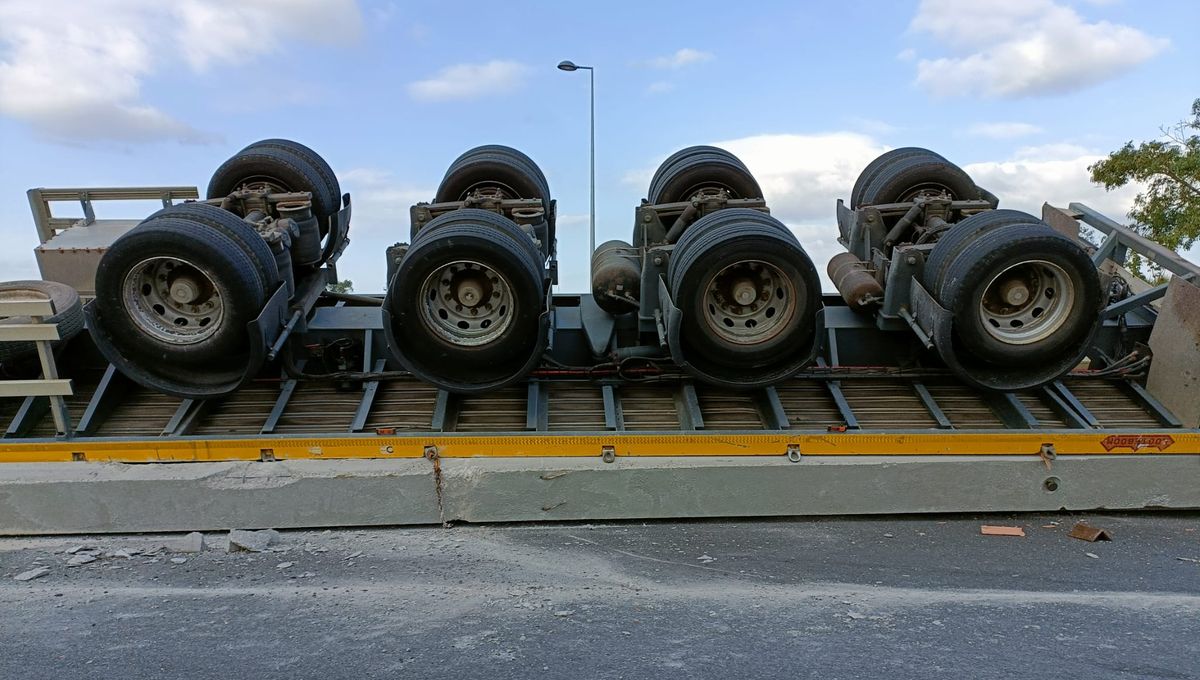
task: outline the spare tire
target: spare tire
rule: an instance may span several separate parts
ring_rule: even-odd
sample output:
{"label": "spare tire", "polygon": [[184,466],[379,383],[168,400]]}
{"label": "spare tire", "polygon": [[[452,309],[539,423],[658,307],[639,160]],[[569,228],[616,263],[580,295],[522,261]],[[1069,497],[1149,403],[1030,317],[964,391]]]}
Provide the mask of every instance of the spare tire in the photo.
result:
{"label": "spare tire", "polygon": [[[58,331],[59,339],[51,345],[56,348],[69,341],[81,332],[84,326],[84,320],[81,301],[77,291],[68,285],[57,282],[33,280],[25,280],[0,283],[0,300],[12,300],[34,298],[51,300],[55,314],[42,320],[43,324],[54,325]],[[36,342],[0,342],[0,364],[10,364],[24,361],[37,354]],[[8,317],[0,319],[0,325],[26,324],[31,323],[30,317]]]}
{"label": "spare tire", "polygon": [[678,151],[661,164],[652,179],[647,194],[647,201],[652,204],[673,203],[687,201],[703,189],[723,189],[734,199],[763,198],[763,192],[745,164],[733,154],[723,149],[709,146],[694,146]]}
{"label": "spare tire", "polygon": [[264,183],[279,191],[290,192],[308,192],[312,194],[313,213],[319,219],[322,238],[328,232],[331,217],[337,214],[341,206],[341,192],[337,179],[328,165],[318,154],[305,146],[289,140],[271,139],[250,144],[223,163],[214,173],[208,186],[206,194],[208,199],[223,198],[246,184]]}
{"label": "spare tire", "polygon": [[982,361],[1001,366],[1035,366],[1060,360],[1063,356],[1081,352],[1100,325],[1100,311],[1103,301],[1099,276],[1094,264],[1078,243],[1043,224],[1004,224],[967,243],[947,266],[934,295],[953,316],[955,334],[967,352]]}
{"label": "spare tire", "polygon": [[910,155],[899,155],[881,165],[870,181],[864,183],[856,207],[912,201],[918,196],[929,194],[945,194],[956,200],[979,199],[979,191],[970,177],[959,167],[932,152],[914,153]]}
{"label": "spare tire", "polygon": [[409,247],[389,285],[384,307],[389,319],[384,328],[388,344],[398,361],[416,376],[454,393],[473,393],[495,389],[523,378],[539,361],[547,340],[542,320],[545,309],[544,257],[526,233],[505,217],[489,211],[467,208],[440,215],[422,229]]}

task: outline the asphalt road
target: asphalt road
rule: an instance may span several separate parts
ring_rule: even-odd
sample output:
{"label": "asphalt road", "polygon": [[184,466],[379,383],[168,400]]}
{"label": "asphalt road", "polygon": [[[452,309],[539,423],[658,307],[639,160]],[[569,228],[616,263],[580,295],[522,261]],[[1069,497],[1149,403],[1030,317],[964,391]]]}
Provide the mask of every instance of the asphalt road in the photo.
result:
{"label": "asphalt road", "polygon": [[[227,553],[223,535],[209,533],[204,553],[153,552],[168,536],[0,539],[0,678],[449,678],[822,678],[1200,678],[1200,561],[1200,529],[1198,515],[1091,515],[1089,522],[1112,530],[1115,541],[1089,544],[1065,535],[1077,516],[846,519],[499,526],[284,533],[268,553]],[[1024,526],[1025,538],[981,536],[983,522]],[[100,557],[87,565],[66,566],[76,546],[101,548]],[[41,578],[21,583],[12,577],[42,564],[51,570]]]}

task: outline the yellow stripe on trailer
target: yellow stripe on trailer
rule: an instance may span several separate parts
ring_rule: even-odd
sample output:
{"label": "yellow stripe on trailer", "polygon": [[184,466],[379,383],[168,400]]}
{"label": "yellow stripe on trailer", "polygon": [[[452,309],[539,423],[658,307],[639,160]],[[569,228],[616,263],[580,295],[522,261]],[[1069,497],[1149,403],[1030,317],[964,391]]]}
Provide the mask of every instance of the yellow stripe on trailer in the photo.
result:
{"label": "yellow stripe on trailer", "polygon": [[82,461],[135,463],[258,460],[506,457],[599,456],[609,453],[618,457],[691,456],[767,456],[797,454],[802,456],[1023,455],[1077,455],[1164,454],[1200,455],[1200,430],[1117,431],[1086,432],[1028,432],[996,431],[961,433],[785,433],[703,433],[547,435],[539,434],[486,435],[431,434],[427,435],[288,438],[125,440],[83,439],[71,441],[0,442],[0,462],[59,462]]}

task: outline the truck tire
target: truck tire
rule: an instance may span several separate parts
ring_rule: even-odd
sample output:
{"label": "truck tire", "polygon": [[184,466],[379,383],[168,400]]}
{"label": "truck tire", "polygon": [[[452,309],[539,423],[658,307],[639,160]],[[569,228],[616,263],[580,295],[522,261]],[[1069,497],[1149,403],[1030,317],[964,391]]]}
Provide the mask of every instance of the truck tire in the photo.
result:
{"label": "truck tire", "polygon": [[[81,301],[77,291],[68,285],[49,281],[25,280],[0,283],[0,300],[12,300],[30,298],[50,299],[56,312],[51,316],[42,320],[44,324],[53,325],[57,328],[60,340],[51,343],[53,347],[61,346],[79,334],[84,326],[84,320]],[[0,364],[11,364],[23,361],[37,355],[37,345],[32,342],[0,342]],[[31,322],[30,317],[8,317],[0,319],[0,325],[27,324]]]}
{"label": "truck tire", "polygon": [[270,247],[252,226],[232,213],[206,203],[182,203],[161,209],[150,216],[144,222],[161,217],[173,217],[201,224],[220,232],[235,242],[243,252],[249,256],[254,263],[267,292],[273,292],[283,279],[284,272],[280,272]]}
{"label": "truck tire", "polygon": [[969,176],[959,167],[936,155],[917,154],[905,157],[899,157],[881,166],[873,178],[864,184],[856,207],[912,201],[916,196],[926,193],[945,193],[958,200],[979,199],[979,191]]}
{"label": "truck tire", "polygon": [[810,346],[821,296],[818,272],[792,232],[775,218],[753,209],[732,208],[707,215],[685,231],[668,266],[668,285],[673,300],[682,315],[679,337],[675,338],[688,362],[702,373],[701,378],[716,378],[720,384],[762,385],[763,376],[775,376],[779,367]]}
{"label": "truck tire", "polygon": [[461,155],[451,164],[438,187],[434,202],[451,202],[464,200],[473,190],[484,188],[501,189],[508,198],[542,199],[548,225],[550,243],[546,245],[546,253],[550,252],[555,239],[555,226],[551,209],[551,194],[545,175],[536,163],[527,155],[516,149],[501,145],[484,145],[469,150]]}
{"label": "truck tire", "polygon": [[95,302],[106,333],[120,353],[134,362],[199,368],[235,362],[248,351],[247,324],[258,316],[265,301],[265,288],[255,262],[233,239],[206,224],[175,217],[160,217],[144,222],[118,239],[101,259],[96,276],[97,296]]}
{"label": "truck tire", "polygon": [[319,220],[322,238],[328,233],[330,217],[336,214],[341,206],[340,187],[328,164],[310,149],[290,140],[271,139],[249,145],[227,160],[216,170],[209,183],[206,194],[209,199],[225,197],[245,184],[263,182],[281,191],[312,193],[313,213]]}
{"label": "truck tire", "polygon": [[480,209],[461,209],[436,217],[410,245],[390,284],[384,307],[390,315],[388,343],[399,362],[420,378],[453,392],[470,393],[494,389],[525,377],[535,354],[539,356],[546,342],[541,324],[546,292],[543,282],[543,255],[519,226],[501,215]]}
{"label": "truck tire", "polygon": [[1014,224],[1046,224],[1041,220],[1032,214],[1010,209],[996,209],[975,214],[955,224],[938,239],[925,264],[923,271],[922,281],[927,291],[932,293],[938,289],[949,265],[967,244],[996,228]]}
{"label": "truck tire", "polygon": [[1078,243],[1042,224],[1004,224],[967,243],[948,266],[935,295],[943,307],[953,314],[955,334],[966,351],[982,361],[1005,366],[1034,366],[1076,351],[1089,340],[1099,325],[1102,300],[1099,276],[1093,263]]}
{"label": "truck tire", "polygon": [[762,198],[763,194],[756,180],[742,161],[728,151],[715,147],[698,146],[686,148],[672,155],[657,170],[648,189],[647,200],[652,204],[672,203],[690,200],[696,193],[704,189],[725,189],[732,198]]}
{"label": "truck tire", "polygon": [[901,147],[886,152],[873,160],[865,167],[856,180],[850,196],[850,208],[857,208],[860,204],[863,191],[885,167],[897,161],[914,157],[925,157],[937,161],[945,161],[944,157],[930,150],[918,147]]}

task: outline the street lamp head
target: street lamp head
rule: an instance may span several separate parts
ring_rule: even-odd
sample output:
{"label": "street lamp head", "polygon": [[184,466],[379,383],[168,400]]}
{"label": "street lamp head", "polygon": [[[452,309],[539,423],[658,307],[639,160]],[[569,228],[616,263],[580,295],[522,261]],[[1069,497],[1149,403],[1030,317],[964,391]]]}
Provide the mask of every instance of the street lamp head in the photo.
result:
{"label": "street lamp head", "polygon": [[567,60],[564,60],[557,65],[557,68],[563,71],[570,72],[576,71],[579,67],[571,61]]}

